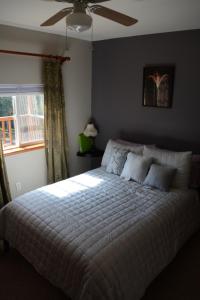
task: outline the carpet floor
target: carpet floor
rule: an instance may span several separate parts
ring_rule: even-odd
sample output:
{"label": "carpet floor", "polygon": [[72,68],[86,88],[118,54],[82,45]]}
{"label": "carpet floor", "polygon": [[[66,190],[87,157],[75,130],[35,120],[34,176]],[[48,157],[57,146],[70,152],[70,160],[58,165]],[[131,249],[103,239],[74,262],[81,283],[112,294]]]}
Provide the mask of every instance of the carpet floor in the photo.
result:
{"label": "carpet floor", "polygon": [[[173,261],[154,281],[147,290],[145,295],[142,300],[200,300],[200,232],[194,236],[193,236],[181,250]],[[16,251],[12,250],[7,253],[0,255],[0,300],[69,300],[61,291],[53,286],[36,272],[32,266],[20,255]]]}

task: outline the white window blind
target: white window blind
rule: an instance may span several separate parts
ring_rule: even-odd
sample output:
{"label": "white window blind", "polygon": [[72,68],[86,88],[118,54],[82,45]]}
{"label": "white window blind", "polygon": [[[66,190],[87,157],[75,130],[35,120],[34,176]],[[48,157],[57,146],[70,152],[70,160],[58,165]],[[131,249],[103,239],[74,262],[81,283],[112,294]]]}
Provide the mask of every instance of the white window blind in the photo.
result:
{"label": "white window blind", "polygon": [[0,94],[3,95],[3,94],[8,95],[26,94],[32,94],[43,93],[44,86],[41,84],[27,84],[23,85],[9,84],[0,84]]}

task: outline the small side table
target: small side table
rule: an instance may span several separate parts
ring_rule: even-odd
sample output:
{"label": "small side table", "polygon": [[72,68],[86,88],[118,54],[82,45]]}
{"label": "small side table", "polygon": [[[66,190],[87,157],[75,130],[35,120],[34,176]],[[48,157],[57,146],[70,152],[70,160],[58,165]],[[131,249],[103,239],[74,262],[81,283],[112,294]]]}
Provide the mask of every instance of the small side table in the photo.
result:
{"label": "small side table", "polygon": [[94,149],[94,150],[87,152],[83,153],[79,151],[77,152],[77,156],[85,158],[89,158],[91,162],[91,169],[97,168],[100,167],[101,163],[101,161],[104,151],[98,149]]}

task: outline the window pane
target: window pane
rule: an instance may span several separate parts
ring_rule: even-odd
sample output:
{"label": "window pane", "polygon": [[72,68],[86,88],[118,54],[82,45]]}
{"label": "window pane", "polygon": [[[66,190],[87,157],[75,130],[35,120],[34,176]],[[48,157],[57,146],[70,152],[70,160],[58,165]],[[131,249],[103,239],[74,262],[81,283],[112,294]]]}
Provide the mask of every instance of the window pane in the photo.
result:
{"label": "window pane", "polygon": [[16,98],[15,108],[16,118],[18,130],[19,140],[20,144],[34,143],[39,142],[44,140],[44,99],[42,94],[37,94],[35,95],[17,95]]}
{"label": "window pane", "polygon": [[15,118],[13,115],[13,97],[11,96],[0,96],[0,135],[2,138],[4,147],[12,146],[16,145],[16,141],[15,122]]}
{"label": "window pane", "polygon": [[4,96],[6,97],[0,97],[0,117],[7,116],[12,116],[13,114],[13,101],[12,96],[6,96],[8,97]]}
{"label": "window pane", "polygon": [[15,146],[19,146],[22,144],[31,144],[40,143],[44,141],[44,104],[43,89],[43,85],[4,85],[0,84],[0,134],[3,138],[3,146],[6,147]]}

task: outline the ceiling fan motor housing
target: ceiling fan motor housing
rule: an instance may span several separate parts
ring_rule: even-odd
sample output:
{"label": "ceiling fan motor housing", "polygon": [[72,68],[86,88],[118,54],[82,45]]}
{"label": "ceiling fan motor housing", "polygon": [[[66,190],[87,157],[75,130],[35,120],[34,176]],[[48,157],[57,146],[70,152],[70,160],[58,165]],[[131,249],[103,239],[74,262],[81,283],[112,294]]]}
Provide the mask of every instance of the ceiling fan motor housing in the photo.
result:
{"label": "ceiling fan motor housing", "polygon": [[92,18],[88,15],[86,13],[80,12],[76,12],[78,13],[72,13],[67,16],[66,20],[67,28],[71,30],[74,30],[78,32],[82,32],[88,30],[92,25]]}
{"label": "ceiling fan motor housing", "polygon": [[86,4],[83,2],[74,2],[74,8],[72,13],[67,16],[66,20],[67,28],[78,32],[82,32],[88,30],[92,25],[92,20],[91,16],[86,13],[87,4]]}

